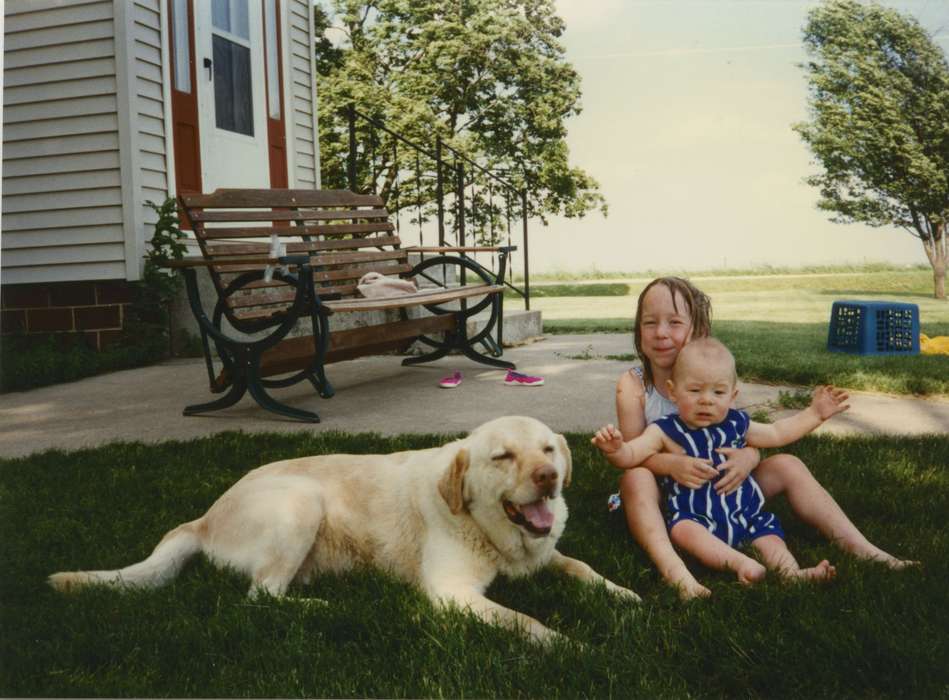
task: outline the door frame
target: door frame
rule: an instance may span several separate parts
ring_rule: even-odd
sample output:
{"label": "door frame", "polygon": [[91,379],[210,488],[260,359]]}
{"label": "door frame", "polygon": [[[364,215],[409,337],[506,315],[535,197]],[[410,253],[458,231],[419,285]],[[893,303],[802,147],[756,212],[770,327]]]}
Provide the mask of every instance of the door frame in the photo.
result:
{"label": "door frame", "polygon": [[[201,155],[202,133],[198,108],[197,85],[196,24],[194,0],[185,0],[188,14],[189,73],[192,89],[191,93],[182,93],[174,89],[174,65],[175,57],[173,0],[162,0],[161,9],[165,16],[163,24],[165,37],[162,43],[166,57],[163,69],[166,103],[166,148],[168,192],[172,196],[182,191],[180,182],[192,182],[200,193],[205,182]],[[288,187],[292,185],[290,165],[294,156],[288,149],[288,135],[293,125],[287,118],[287,92],[285,65],[289,59],[285,54],[287,28],[283,0],[276,0],[276,24],[277,45],[275,53],[277,60],[281,120],[271,120],[267,100],[267,73],[266,62],[264,69],[264,101],[265,127],[267,131],[266,164],[260,164],[268,168],[271,187]],[[266,6],[264,0],[259,0],[261,22],[259,27],[263,57],[267,61],[265,20]],[[181,133],[183,127],[190,127],[195,137],[190,145]],[[275,158],[274,149],[282,151],[282,157]]]}

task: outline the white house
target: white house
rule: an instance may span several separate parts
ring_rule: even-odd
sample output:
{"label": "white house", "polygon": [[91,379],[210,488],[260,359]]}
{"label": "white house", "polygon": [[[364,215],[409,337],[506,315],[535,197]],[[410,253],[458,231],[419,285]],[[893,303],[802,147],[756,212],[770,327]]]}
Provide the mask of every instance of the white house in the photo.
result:
{"label": "white house", "polygon": [[236,186],[316,188],[319,182],[312,6],[309,0],[7,0],[4,4],[2,242],[2,334],[81,330],[100,349],[120,336],[128,283],[140,277],[144,251],[155,217],[144,201],[160,202],[180,191]]}

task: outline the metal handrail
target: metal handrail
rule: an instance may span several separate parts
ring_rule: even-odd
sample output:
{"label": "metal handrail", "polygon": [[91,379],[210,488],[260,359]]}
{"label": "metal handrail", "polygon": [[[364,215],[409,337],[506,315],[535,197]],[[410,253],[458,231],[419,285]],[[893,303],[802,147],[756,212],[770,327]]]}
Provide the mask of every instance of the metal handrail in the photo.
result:
{"label": "metal handrail", "polygon": [[[347,177],[351,191],[358,191],[357,162],[357,136],[356,123],[358,118],[373,128],[389,135],[398,142],[431,159],[435,164],[437,219],[439,245],[445,246],[445,186],[442,169],[447,165],[443,157],[443,149],[450,152],[454,161],[456,180],[454,191],[457,202],[457,219],[459,245],[465,245],[465,163],[503,187],[512,195],[520,200],[523,244],[523,268],[524,290],[519,289],[507,281],[506,286],[510,287],[524,299],[526,309],[530,310],[530,293],[527,192],[525,188],[519,188],[509,181],[481,165],[437,136],[434,151],[388,128],[384,123],[357,110],[354,105],[349,105],[344,111],[348,121],[349,151],[347,165]],[[507,206],[508,233],[510,236],[510,199]],[[373,137],[372,156],[375,157],[375,141]]]}

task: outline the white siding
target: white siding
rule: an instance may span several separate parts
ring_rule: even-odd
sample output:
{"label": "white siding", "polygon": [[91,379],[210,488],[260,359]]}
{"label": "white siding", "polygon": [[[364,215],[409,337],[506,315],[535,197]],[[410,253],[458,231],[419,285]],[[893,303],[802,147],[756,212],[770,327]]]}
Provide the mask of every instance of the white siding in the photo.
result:
{"label": "white siding", "polygon": [[[101,279],[138,279],[145,242],[156,217],[144,201],[162,202],[174,187],[170,171],[170,107],[167,102],[167,19],[161,0],[8,0],[4,3],[3,148],[2,277],[5,284]],[[312,17],[308,0],[284,0],[284,95],[291,187],[318,187],[319,169],[312,46]]]}
{"label": "white siding", "polygon": [[159,0],[9,0],[5,5],[4,50],[3,283],[46,282],[92,279],[138,279],[144,245],[155,219],[144,200],[163,201],[168,193],[162,53],[163,22]]}
{"label": "white siding", "polygon": [[3,283],[125,278],[119,152],[113,8],[112,0],[9,0],[5,5],[4,50]]}
{"label": "white siding", "polygon": [[169,134],[166,139],[165,102],[163,88],[162,35],[165,29],[160,8],[160,0],[138,0],[133,13],[134,25],[133,36],[129,39],[134,42],[133,51],[136,68],[136,113],[133,118],[138,127],[139,135],[138,142],[137,167],[141,175],[138,205],[141,209],[142,241],[150,240],[157,216],[144,202],[152,201],[159,205],[169,196],[168,159],[165,152],[172,142]]}
{"label": "white siding", "polygon": [[291,145],[290,176],[291,186],[299,188],[315,188],[319,186],[317,135],[315,100],[315,75],[313,69],[313,50],[311,9],[307,0],[287,0],[287,31],[284,37],[285,70],[284,77],[284,99],[288,145]]}

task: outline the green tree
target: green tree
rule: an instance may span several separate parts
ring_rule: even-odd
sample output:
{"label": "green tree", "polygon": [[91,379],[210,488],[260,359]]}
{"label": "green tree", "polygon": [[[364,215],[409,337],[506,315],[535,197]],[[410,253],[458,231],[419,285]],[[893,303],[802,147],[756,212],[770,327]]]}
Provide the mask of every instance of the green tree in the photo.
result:
{"label": "green tree", "polygon": [[834,213],[832,220],[843,223],[862,222],[872,226],[897,225],[919,238],[933,269],[935,298],[945,299],[947,244],[946,222],[949,218],[949,64],[930,34],[913,18],[874,3],[867,4],[851,0],[831,0],[810,11],[803,35],[810,60],[802,66],[808,75],[810,121],[794,126],[824,170],[806,181],[820,190],[819,208]]}
{"label": "green tree", "polygon": [[[564,49],[558,40],[565,26],[555,13],[553,0],[325,0],[316,20],[318,31],[332,26],[336,47],[332,52],[318,49],[321,153],[325,186],[345,187],[348,138],[343,110],[350,104],[411,141],[432,149],[438,134],[446,144],[527,191],[529,214],[543,218],[554,213],[574,217],[607,207],[595,180],[581,169],[569,166],[565,120],[580,111],[580,77],[564,59]],[[390,208],[409,208],[432,203],[434,186],[429,159],[420,165],[427,177],[413,175],[413,153],[396,168],[392,138],[377,132],[376,166],[360,168],[362,173],[372,173],[374,188],[386,198]]]}

